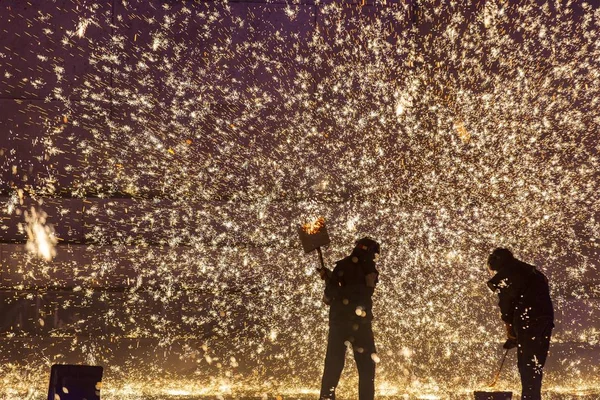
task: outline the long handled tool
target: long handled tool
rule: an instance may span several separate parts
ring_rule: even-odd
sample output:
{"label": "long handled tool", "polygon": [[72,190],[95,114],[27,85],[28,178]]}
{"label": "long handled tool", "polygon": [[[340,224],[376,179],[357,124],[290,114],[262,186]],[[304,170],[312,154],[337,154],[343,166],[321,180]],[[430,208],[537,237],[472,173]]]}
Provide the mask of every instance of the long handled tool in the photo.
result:
{"label": "long handled tool", "polygon": [[301,225],[298,229],[299,236],[304,249],[305,253],[310,253],[316,249],[319,257],[319,266],[317,270],[322,280],[328,279],[330,271],[325,266],[321,246],[329,245],[330,241],[324,218],[320,217],[315,220]]}
{"label": "long handled tool", "polygon": [[321,249],[321,247],[317,247],[318,257],[319,255],[320,266],[317,270],[322,280],[326,280],[329,278],[330,272],[325,266],[323,256]]}
{"label": "long handled tool", "polygon": [[510,349],[509,347],[505,352],[503,357],[499,368],[492,383],[490,384],[490,388],[496,387],[495,386],[499,378],[504,364],[508,353]]}
{"label": "long handled tool", "polygon": [[[474,396],[475,400],[512,400],[512,392],[486,391],[475,391]],[[501,361],[500,366],[494,378],[493,382],[489,385],[489,389],[493,390],[496,385],[499,378],[509,350],[517,346],[516,340],[510,339],[504,344],[503,348],[506,349]]]}

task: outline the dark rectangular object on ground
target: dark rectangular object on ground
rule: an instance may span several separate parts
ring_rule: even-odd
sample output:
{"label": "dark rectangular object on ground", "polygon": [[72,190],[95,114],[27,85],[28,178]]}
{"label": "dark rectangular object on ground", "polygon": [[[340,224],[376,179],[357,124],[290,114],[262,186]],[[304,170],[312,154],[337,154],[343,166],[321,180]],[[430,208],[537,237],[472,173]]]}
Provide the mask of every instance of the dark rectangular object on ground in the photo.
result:
{"label": "dark rectangular object on ground", "polygon": [[90,400],[100,400],[100,391],[103,369],[101,366],[74,365],[64,365],[54,364],[51,368],[50,384],[48,394],[48,400],[56,400],[55,394],[59,396],[60,400],[79,400],[83,399]]}
{"label": "dark rectangular object on ground", "polygon": [[512,392],[488,392],[476,391],[475,390],[474,395],[475,400],[511,400],[512,398]]}

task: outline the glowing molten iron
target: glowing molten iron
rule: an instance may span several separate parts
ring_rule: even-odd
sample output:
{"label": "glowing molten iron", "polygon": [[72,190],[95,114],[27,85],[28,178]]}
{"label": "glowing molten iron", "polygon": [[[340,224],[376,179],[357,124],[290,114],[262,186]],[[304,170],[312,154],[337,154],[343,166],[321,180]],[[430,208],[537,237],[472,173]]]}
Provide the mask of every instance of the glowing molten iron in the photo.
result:
{"label": "glowing molten iron", "polygon": [[316,220],[302,224],[302,230],[306,233],[310,235],[318,233],[320,230],[325,224],[325,219],[322,217],[318,217]]}

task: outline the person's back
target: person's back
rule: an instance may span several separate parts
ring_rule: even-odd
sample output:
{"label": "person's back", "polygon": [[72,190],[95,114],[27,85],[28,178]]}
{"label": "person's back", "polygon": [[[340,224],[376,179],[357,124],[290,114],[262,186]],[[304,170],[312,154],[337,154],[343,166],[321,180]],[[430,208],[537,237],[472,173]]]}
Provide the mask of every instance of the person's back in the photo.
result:
{"label": "person's back", "polygon": [[358,257],[351,255],[337,262],[326,290],[325,294],[330,300],[330,308],[329,319],[330,323],[336,323],[351,322],[363,319],[369,321],[373,320],[372,307],[372,296],[374,292],[375,283],[368,285],[366,280],[373,279],[371,274],[377,274],[374,261],[362,260]]}
{"label": "person's back", "polygon": [[488,283],[491,289],[499,291],[502,319],[506,322],[513,325],[518,329],[526,327],[530,321],[542,318],[553,319],[554,315],[547,278],[544,274],[531,265],[513,258],[505,263],[505,264]]}
{"label": "person's back", "polygon": [[549,289],[548,280],[545,275],[534,267],[530,266],[535,270],[529,277],[527,284],[523,293],[523,297],[517,310],[532,319],[535,318],[554,318],[554,312]]}

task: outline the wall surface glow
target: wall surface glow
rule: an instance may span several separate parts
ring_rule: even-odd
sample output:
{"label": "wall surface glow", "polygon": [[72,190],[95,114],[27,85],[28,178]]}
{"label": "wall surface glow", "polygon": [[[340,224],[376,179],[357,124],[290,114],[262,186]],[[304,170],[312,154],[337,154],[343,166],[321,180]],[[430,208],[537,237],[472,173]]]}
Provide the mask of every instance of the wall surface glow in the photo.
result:
{"label": "wall surface glow", "polygon": [[[50,365],[56,362],[104,364],[107,396],[121,399],[139,390],[160,396],[251,393],[275,395],[311,393],[318,388],[326,344],[327,308],[321,304],[322,286],[314,271],[317,255],[303,255],[296,231],[299,222],[324,215],[333,242],[324,252],[329,265],[349,252],[355,239],[368,234],[382,242],[381,279],[375,298],[375,333],[380,359],[377,380],[380,395],[445,395],[486,387],[499,364],[504,337],[494,295],[485,287],[487,253],[499,244],[511,248],[518,257],[539,267],[550,279],[557,318],[545,386],[557,393],[600,388],[600,270],[600,10],[589,2],[539,1],[534,5],[489,0],[469,7],[437,1],[338,2],[330,1],[253,2],[128,0],[0,1],[0,343],[1,399],[43,394]],[[513,354],[498,388],[517,389],[518,378]],[[355,370],[346,368],[342,390],[349,399],[355,395]]]}

